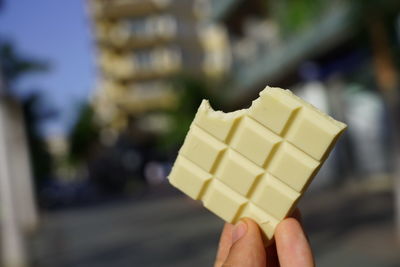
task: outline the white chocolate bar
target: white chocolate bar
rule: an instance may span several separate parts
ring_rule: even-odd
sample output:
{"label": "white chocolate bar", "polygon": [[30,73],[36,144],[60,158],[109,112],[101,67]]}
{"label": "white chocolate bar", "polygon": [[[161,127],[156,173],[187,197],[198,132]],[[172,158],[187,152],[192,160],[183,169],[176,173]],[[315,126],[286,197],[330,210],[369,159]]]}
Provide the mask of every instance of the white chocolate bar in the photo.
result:
{"label": "white chocolate bar", "polygon": [[335,120],[293,94],[288,90],[268,87],[260,93],[260,97],[253,102],[251,108],[228,113],[213,110],[205,99],[200,106],[169,176],[170,183],[194,199],[203,201],[205,207],[229,223],[235,223],[243,217],[249,217],[257,222],[264,235],[264,239],[267,244],[273,237],[276,226],[282,220],[293,210],[297,202],[325,160],[337,139],[347,126],[343,123]]}

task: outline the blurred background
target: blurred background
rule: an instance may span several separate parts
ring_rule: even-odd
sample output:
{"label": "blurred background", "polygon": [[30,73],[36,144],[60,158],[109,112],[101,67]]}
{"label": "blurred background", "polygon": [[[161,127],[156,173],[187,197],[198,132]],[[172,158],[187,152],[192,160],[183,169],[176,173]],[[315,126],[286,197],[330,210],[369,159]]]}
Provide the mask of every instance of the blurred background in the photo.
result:
{"label": "blurred background", "polygon": [[319,266],[400,266],[400,111],[399,107],[400,41],[400,2],[395,0],[143,0],[97,0],[41,1],[0,0],[0,266],[17,267],[188,266],[212,266],[223,222],[169,185],[166,178],[201,99],[209,98],[214,108],[227,111],[248,107],[266,85],[287,88],[349,126],[300,203],[304,224]]}

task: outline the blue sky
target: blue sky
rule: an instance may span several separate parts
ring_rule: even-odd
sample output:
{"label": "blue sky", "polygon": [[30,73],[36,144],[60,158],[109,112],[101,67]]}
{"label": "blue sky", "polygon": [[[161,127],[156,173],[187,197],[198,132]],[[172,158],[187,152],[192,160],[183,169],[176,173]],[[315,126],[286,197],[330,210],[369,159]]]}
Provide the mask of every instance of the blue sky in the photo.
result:
{"label": "blue sky", "polygon": [[41,132],[47,135],[65,133],[71,126],[76,116],[77,105],[87,100],[93,90],[95,83],[94,44],[90,31],[90,22],[84,0],[5,0],[3,9],[0,13],[0,38],[14,42],[18,51],[25,56],[47,61],[52,69],[47,73],[32,75],[23,79],[18,86],[20,95],[28,94],[34,90],[42,90],[45,94],[45,100],[43,105],[51,108],[55,108],[61,111],[61,117],[55,121],[46,121],[40,127]]}

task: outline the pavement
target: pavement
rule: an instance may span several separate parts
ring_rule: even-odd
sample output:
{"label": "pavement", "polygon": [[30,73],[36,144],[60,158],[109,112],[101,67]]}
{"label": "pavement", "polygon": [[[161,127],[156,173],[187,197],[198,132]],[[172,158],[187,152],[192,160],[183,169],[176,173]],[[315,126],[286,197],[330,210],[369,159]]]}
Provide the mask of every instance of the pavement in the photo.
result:
{"label": "pavement", "polygon": [[[140,197],[116,201],[96,206],[46,213],[42,214],[42,227],[30,244],[32,266],[45,267],[99,267],[164,266],[169,267],[212,266],[216,251],[220,231],[223,225],[222,221],[203,208],[196,202],[192,201],[170,187],[165,185]],[[400,265],[399,241],[395,236],[393,196],[390,186],[376,190],[360,190],[358,187],[345,187],[319,191],[306,194],[299,204],[302,213],[304,226],[308,234],[316,259],[317,266],[329,267],[334,266],[392,267]]]}

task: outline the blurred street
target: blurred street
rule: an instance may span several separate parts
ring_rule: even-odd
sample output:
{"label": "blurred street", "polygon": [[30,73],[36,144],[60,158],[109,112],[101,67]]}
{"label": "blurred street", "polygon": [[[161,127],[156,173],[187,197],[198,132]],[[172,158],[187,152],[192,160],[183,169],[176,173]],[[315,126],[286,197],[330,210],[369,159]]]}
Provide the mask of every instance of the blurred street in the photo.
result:
{"label": "blurred street", "polygon": [[[77,210],[67,210],[43,215],[43,227],[32,245],[34,253],[34,266],[47,267],[58,266],[62,267],[149,266],[212,266],[216,251],[222,221],[195,202],[174,191],[166,184],[153,193],[149,192],[139,199],[119,201],[102,206],[88,207]],[[368,188],[356,192],[349,187],[345,190],[329,190],[321,194],[312,192],[303,198],[300,205],[305,227],[309,235],[316,258],[317,266],[364,266],[397,267],[400,259],[399,247],[395,239],[393,217],[393,194],[386,185],[374,189]],[[360,189],[360,183],[352,187]]]}
{"label": "blurred street", "polygon": [[48,214],[43,216],[44,224],[37,238],[32,245],[36,255],[32,256],[35,260],[34,266],[48,267],[59,266],[93,267],[114,266],[211,266],[217,246],[218,238],[218,232],[222,226],[222,221],[197,204],[174,191],[158,198],[151,194],[140,199],[117,202],[103,206],[66,211]]}

